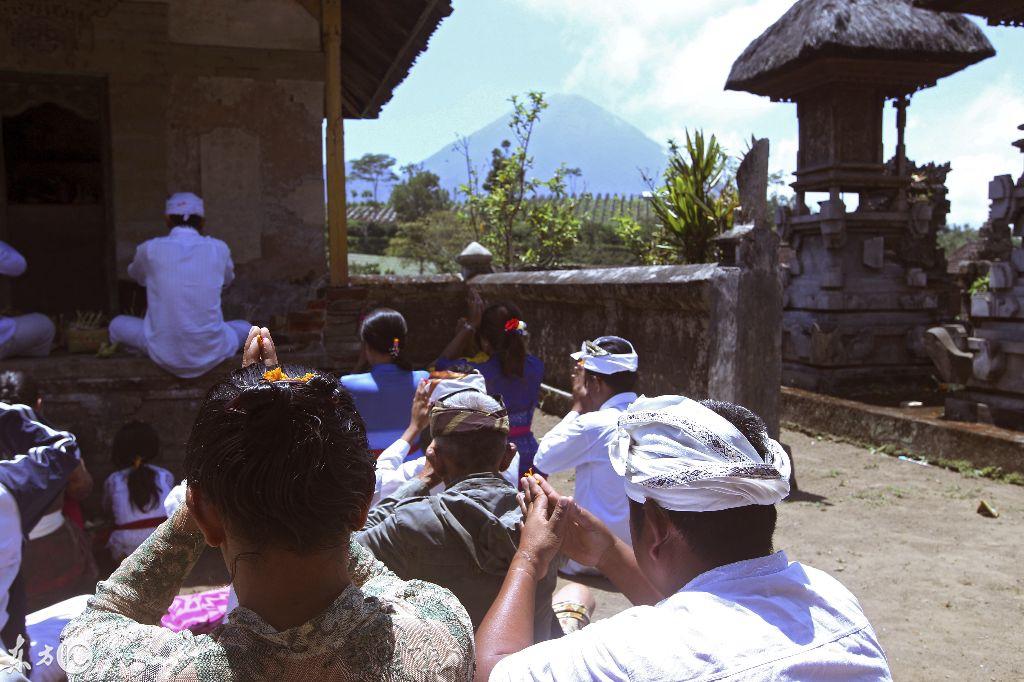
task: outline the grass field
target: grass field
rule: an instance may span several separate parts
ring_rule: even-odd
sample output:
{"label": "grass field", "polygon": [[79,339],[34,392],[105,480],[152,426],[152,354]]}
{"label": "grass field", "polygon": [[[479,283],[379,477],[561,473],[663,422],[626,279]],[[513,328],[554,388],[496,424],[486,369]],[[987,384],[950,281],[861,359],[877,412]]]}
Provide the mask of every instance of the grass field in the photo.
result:
{"label": "grass field", "polygon": [[[368,254],[350,253],[348,258],[351,274],[385,274],[406,275],[435,274],[434,268],[429,264],[425,264],[424,271],[420,271],[419,264],[412,260],[395,257]],[[373,267],[377,268],[377,272],[370,272]]]}

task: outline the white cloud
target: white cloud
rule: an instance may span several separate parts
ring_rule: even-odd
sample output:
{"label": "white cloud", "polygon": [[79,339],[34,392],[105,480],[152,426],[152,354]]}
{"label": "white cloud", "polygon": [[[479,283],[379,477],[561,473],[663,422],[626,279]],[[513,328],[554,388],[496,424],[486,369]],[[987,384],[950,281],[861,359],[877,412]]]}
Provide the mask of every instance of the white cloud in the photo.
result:
{"label": "white cloud", "polygon": [[745,47],[790,6],[792,0],[647,0],[625,7],[621,0],[523,0],[526,8],[564,23],[563,38],[567,48],[579,53],[579,60],[564,81],[564,88],[587,96],[635,118],[667,114],[701,124],[743,122],[768,109],[772,104],[763,98],[723,90],[730,67]]}
{"label": "white cloud", "polygon": [[[766,131],[761,119],[781,106],[747,93],[724,91],[724,86],[733,63],[747,45],[787,10],[792,0],[646,0],[627,6],[620,0],[521,0],[522,5],[546,19],[558,21],[562,26],[563,47],[578,59],[562,83],[564,90],[581,94],[634,122],[655,140],[682,139],[686,129],[701,128],[716,133],[730,154],[744,150],[752,132],[763,135],[781,127],[785,138],[794,138],[796,123],[775,115],[774,121],[787,121]],[[796,158],[795,148],[774,146],[772,167],[792,169]]]}
{"label": "white cloud", "polygon": [[[681,139],[686,129],[702,128],[717,135],[731,154],[741,152],[752,133],[770,138],[772,145],[771,169],[791,172],[796,165],[796,108],[746,93],[723,91],[729,70],[744,48],[792,6],[792,0],[642,0],[630,4],[619,0],[504,0],[562,25],[562,47],[576,62],[562,81],[563,90],[581,94],[635,123],[654,140]],[[917,161],[951,161],[953,169],[948,179],[952,209],[949,222],[980,224],[988,216],[987,181],[997,173],[1021,174],[1021,157],[1009,143],[1018,138],[1016,125],[1024,121],[1024,83],[1004,56],[997,79],[969,70],[966,78],[958,76],[916,96],[909,111],[908,154]],[[887,107],[885,137],[889,157],[896,141],[891,107]],[[985,87],[976,84],[987,77],[992,81]]]}
{"label": "white cloud", "polygon": [[1010,144],[1022,135],[1016,127],[1024,121],[1024,85],[1014,73],[1006,73],[981,89],[978,94],[965,102],[951,96],[952,86],[943,91],[942,82],[934,90],[919,95],[920,102],[912,102],[908,112],[908,155],[918,161],[951,162],[952,170],[947,179],[951,204],[950,223],[965,223],[978,226],[988,218],[988,182],[996,175],[1008,173],[1016,180],[1022,171],[1022,155]]}

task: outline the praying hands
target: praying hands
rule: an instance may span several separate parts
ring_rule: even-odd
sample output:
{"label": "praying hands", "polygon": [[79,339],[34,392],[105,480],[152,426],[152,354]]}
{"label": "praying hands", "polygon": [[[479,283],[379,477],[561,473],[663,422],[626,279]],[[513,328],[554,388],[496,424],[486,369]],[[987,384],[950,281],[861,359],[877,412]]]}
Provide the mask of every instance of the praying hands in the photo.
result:
{"label": "praying hands", "polygon": [[277,350],[268,328],[253,326],[250,331],[243,347],[242,367],[246,368],[253,364],[261,363],[267,367],[274,367],[279,364]]}

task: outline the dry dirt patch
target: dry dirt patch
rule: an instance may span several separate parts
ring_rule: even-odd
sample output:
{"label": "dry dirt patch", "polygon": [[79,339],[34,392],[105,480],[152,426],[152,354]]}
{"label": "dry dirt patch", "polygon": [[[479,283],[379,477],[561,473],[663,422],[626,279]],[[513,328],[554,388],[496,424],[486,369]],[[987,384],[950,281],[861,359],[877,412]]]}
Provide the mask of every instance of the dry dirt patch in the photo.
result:
{"label": "dry dirt patch", "polygon": [[[786,431],[782,439],[793,448],[801,494],[781,505],[776,545],[791,557],[835,575],[858,597],[875,628],[897,679],[1024,680],[1024,488],[903,461],[867,449]],[[599,590],[598,618],[606,617],[629,606],[619,593]],[[999,519],[984,518],[975,512],[982,498],[1000,511]],[[539,416],[536,423],[537,434],[545,433],[556,422],[551,417]],[[555,476],[556,484],[569,490],[572,475]]]}

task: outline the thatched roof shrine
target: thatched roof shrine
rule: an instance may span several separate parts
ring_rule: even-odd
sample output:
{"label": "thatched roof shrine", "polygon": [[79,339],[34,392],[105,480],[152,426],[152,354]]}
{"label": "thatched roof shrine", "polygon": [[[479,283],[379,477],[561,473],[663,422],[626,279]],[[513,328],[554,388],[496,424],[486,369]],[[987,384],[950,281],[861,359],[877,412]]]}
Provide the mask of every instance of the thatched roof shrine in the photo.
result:
{"label": "thatched roof shrine", "polygon": [[915,0],[915,6],[931,10],[949,12],[957,12],[985,17],[990,25],[1024,26],[1024,3],[1019,0]]}
{"label": "thatched roof shrine", "polygon": [[[394,90],[407,76],[420,53],[426,49],[429,39],[443,19],[452,13],[451,0],[345,0],[342,4],[342,36],[343,110],[345,118],[376,118],[384,105],[390,100]],[[321,0],[296,0],[318,20],[321,16]]]}
{"label": "thatched roof shrine", "polygon": [[898,97],[935,84],[937,80],[994,55],[994,49],[980,29],[969,19],[959,14],[932,12],[914,7],[911,0],[799,0],[775,23],[749,45],[734,64],[725,89],[746,91],[780,100],[791,99],[800,92],[838,81],[875,86],[887,97]]}

